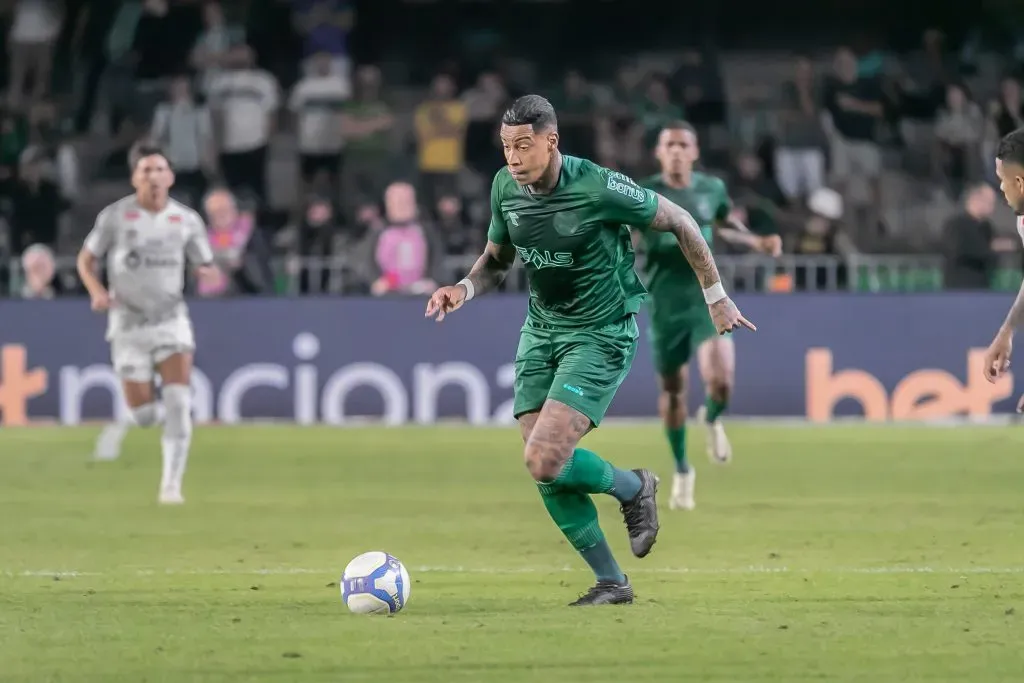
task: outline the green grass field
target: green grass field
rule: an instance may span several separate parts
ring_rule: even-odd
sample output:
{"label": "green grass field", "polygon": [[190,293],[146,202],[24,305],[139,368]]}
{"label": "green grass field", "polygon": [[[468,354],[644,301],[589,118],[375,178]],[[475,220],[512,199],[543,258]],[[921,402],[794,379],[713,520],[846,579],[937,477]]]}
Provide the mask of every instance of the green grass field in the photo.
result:
{"label": "green grass field", "polygon": [[[737,461],[726,468],[707,464],[698,431],[691,442],[699,472],[697,511],[663,514],[660,542],[646,560],[632,559],[614,500],[600,500],[603,525],[638,592],[634,606],[578,609],[564,607],[592,582],[586,569],[549,521],[521,462],[517,431],[457,428],[332,430],[264,427],[198,429],[182,508],[160,508],[155,503],[159,469],[157,433],[134,431],[121,461],[90,463],[93,429],[10,429],[0,433],[0,681],[26,683],[398,681],[402,682],[639,681],[786,682],[1021,681],[1024,677],[1024,495],[1024,432],[1011,428],[798,428],[736,426],[731,429]],[[351,556],[378,548],[405,561],[414,581],[409,605],[395,618],[350,615],[340,601],[335,581]],[[666,489],[671,466],[656,426],[606,428],[588,438],[587,445],[622,465],[656,467]]]}

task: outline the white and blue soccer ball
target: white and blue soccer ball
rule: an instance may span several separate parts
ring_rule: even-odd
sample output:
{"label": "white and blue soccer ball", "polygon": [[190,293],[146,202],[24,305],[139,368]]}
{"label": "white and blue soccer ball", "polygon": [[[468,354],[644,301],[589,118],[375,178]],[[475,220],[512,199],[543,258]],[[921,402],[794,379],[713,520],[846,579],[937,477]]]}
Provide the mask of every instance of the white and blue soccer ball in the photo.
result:
{"label": "white and blue soccer ball", "polygon": [[357,556],[346,566],[340,582],[341,598],[352,613],[363,614],[394,614],[402,610],[409,599],[411,583],[407,570],[398,559],[384,552],[372,551]]}

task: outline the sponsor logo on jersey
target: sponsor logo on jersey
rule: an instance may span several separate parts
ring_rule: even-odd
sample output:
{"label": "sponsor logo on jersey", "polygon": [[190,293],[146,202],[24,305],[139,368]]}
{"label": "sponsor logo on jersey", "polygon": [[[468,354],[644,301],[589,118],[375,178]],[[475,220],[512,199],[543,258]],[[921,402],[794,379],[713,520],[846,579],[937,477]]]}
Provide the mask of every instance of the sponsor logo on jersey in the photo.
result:
{"label": "sponsor logo on jersey", "polygon": [[132,221],[138,220],[140,217],[140,212],[136,210],[127,210],[124,215],[125,220]]}
{"label": "sponsor logo on jersey", "polygon": [[639,203],[643,203],[646,199],[646,195],[644,191],[630,181],[628,177],[617,173],[612,173],[609,177],[607,183],[607,189],[623,195]]}
{"label": "sponsor logo on jersey", "polygon": [[168,216],[167,221],[170,223],[182,223],[182,216],[179,214],[175,214]]}
{"label": "sponsor logo on jersey", "polygon": [[517,213],[513,211],[509,211],[507,214],[507,219],[510,224],[515,227],[519,227],[519,218]]}
{"label": "sponsor logo on jersey", "polygon": [[524,264],[531,265],[537,269],[550,268],[559,268],[571,266],[573,263],[573,256],[571,252],[552,252],[547,250],[529,249],[522,247],[516,247],[517,252]]}

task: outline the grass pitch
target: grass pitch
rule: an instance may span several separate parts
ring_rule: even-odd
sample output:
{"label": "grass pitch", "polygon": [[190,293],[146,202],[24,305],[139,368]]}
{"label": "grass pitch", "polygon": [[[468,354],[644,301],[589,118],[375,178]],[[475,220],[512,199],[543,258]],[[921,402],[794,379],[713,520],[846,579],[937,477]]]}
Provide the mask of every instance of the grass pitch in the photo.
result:
{"label": "grass pitch", "polygon": [[[197,429],[182,509],[157,507],[158,441],[155,431],[131,433],[121,461],[89,462],[94,430],[54,428],[0,431],[0,682],[190,683],[399,681],[404,682],[646,681],[783,682],[1021,681],[1024,677],[1024,495],[1024,432],[1014,428],[946,429],[855,427],[820,429],[732,426],[736,463],[721,468],[706,463],[698,430],[690,441],[698,476],[696,512],[671,514],[663,505],[660,541],[646,560],[632,559],[615,501],[599,500],[603,526],[637,591],[637,605],[573,610],[564,606],[591,583],[591,577],[548,519],[523,466],[516,429],[313,429],[262,427]],[[388,550],[407,564],[414,582],[408,608],[395,618],[350,615],[340,602],[336,581],[347,560],[362,551]],[[650,465],[662,474],[664,502],[672,467],[658,427],[604,428],[587,439],[588,446],[622,466]]]}

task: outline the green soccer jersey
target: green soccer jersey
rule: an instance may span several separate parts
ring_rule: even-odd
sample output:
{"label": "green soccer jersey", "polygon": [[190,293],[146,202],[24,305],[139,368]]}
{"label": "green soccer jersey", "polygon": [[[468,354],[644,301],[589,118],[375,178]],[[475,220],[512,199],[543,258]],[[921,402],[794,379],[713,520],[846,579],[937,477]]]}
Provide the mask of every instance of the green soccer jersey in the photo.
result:
{"label": "green soccer jersey", "polygon": [[[651,296],[649,305],[653,319],[675,318],[707,313],[702,288],[695,273],[684,256],[674,234],[654,231],[635,225],[643,234],[646,257],[644,271]],[[641,185],[664,196],[689,212],[700,225],[705,239],[711,247],[713,240],[713,226],[716,221],[725,219],[732,207],[724,181],[701,172],[693,172],[689,186],[681,189],[667,186],[660,175],[649,178]]]}
{"label": "green soccer jersey", "polygon": [[554,190],[548,194],[534,194],[514,181],[506,166],[495,175],[491,192],[491,220],[487,239],[498,244],[514,246],[527,271],[530,293],[527,321],[556,328],[577,329],[600,327],[639,310],[647,292],[634,269],[635,260],[628,225],[647,227],[653,220],[657,209],[657,194],[640,187],[627,177],[580,158],[564,155],[560,177]]}

